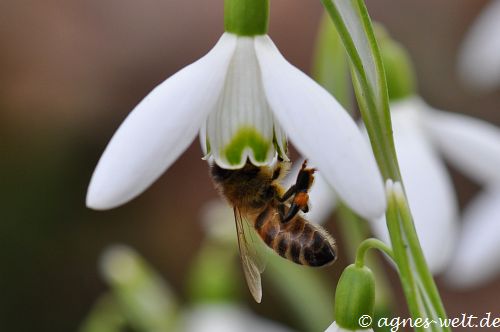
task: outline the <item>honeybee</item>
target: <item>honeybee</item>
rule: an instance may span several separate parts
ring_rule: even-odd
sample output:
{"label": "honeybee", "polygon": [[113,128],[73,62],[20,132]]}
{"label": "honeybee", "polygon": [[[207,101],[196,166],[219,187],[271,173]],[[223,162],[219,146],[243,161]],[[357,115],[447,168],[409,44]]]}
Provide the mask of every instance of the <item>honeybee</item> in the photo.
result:
{"label": "honeybee", "polygon": [[239,251],[245,277],[250,291],[256,302],[260,303],[262,296],[261,280],[260,275],[263,271],[264,266],[255,248],[250,232],[254,229],[267,246],[283,257],[298,264],[319,267],[333,263],[337,257],[335,241],[324,229],[307,221],[298,211],[307,213],[309,209],[308,203],[309,199],[308,193],[313,183],[315,169],[307,167],[307,159],[303,164],[297,176],[296,182],[285,192],[281,185],[281,181],[289,170],[290,164],[279,160],[272,166],[257,167],[249,162],[242,168],[234,170],[224,169],[214,164],[211,168],[211,175],[216,187],[233,207],[237,232]]}

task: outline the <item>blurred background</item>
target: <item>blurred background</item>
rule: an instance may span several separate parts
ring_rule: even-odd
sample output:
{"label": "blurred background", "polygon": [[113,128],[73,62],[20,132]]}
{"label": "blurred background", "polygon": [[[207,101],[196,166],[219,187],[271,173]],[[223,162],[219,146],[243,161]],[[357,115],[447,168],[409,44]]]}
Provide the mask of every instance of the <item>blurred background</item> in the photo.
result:
{"label": "blurred background", "polygon": [[[99,297],[108,289],[99,272],[98,262],[103,249],[114,243],[123,243],[135,249],[170,285],[181,306],[189,302],[186,282],[191,264],[202,246],[201,210],[208,201],[217,198],[198,141],[147,191],[132,202],[110,211],[96,212],[85,208],[86,189],[97,161],[111,136],[130,110],[156,85],[209,50],[223,32],[223,1],[181,0],[35,1],[0,1],[0,147],[0,331],[77,331]],[[391,35],[408,49],[416,67],[420,93],[427,102],[437,108],[469,114],[500,126],[500,89],[486,93],[473,93],[459,82],[456,69],[457,51],[468,26],[488,1],[480,0],[416,0],[410,1],[368,0],[367,4],[372,18],[384,24]],[[320,1],[288,0],[271,0],[270,35],[288,60],[306,72],[310,71],[316,33],[322,12]],[[437,278],[450,317],[463,312],[474,314],[500,310],[500,278],[473,290],[459,291],[450,288]],[[240,299],[260,315],[283,323],[296,330],[302,329],[290,316],[280,297],[269,286],[264,273],[264,303],[256,306],[246,290],[242,275],[238,274],[241,290]],[[471,182],[452,169],[461,205],[466,204],[478,188]],[[337,264],[318,273],[331,285],[331,298],[338,276],[349,260],[342,256]],[[388,279],[394,282],[399,315],[405,315],[406,311],[398,280],[391,268],[384,264]],[[333,217],[325,227],[335,235],[338,229]],[[342,252],[343,239],[338,237],[339,246]]]}

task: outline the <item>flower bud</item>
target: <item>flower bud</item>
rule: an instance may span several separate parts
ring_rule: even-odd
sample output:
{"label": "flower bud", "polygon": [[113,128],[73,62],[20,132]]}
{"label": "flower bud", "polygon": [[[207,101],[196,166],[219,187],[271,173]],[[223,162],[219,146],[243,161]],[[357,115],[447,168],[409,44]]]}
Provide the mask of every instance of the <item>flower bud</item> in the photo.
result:
{"label": "flower bud", "polygon": [[391,38],[381,26],[377,25],[375,30],[385,71],[388,88],[389,97],[390,101],[393,101],[413,96],[415,94],[416,84],[414,70],[410,57],[408,53],[403,46]]}
{"label": "flower bud", "polygon": [[373,317],[375,294],[375,284],[372,271],[367,266],[359,267],[353,264],[345,269],[342,274],[338,283],[335,296],[335,316],[337,325],[343,328],[351,330],[364,329],[369,328],[365,324],[364,320],[361,321],[361,317]]}

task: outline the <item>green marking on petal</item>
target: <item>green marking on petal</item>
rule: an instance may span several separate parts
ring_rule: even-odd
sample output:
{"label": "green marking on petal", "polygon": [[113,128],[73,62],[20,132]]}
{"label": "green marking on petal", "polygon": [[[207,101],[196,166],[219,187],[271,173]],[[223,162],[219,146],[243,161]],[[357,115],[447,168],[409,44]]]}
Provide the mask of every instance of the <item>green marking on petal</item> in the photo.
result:
{"label": "green marking on petal", "polygon": [[208,137],[208,135],[206,135],[206,151],[207,155],[211,153],[211,146],[210,141]]}
{"label": "green marking on petal", "polygon": [[279,157],[281,157],[283,159],[288,161],[287,153],[288,151],[287,142],[286,137],[279,145],[279,140],[283,137],[277,137],[275,128],[273,128],[273,145],[275,149],[278,153]]}
{"label": "green marking on petal", "polygon": [[238,130],[229,144],[223,149],[223,154],[231,165],[235,165],[240,163],[244,149],[250,148],[253,152],[254,157],[257,162],[263,162],[267,159],[268,152],[271,146],[271,142],[263,137],[258,131],[251,127],[243,127]]}

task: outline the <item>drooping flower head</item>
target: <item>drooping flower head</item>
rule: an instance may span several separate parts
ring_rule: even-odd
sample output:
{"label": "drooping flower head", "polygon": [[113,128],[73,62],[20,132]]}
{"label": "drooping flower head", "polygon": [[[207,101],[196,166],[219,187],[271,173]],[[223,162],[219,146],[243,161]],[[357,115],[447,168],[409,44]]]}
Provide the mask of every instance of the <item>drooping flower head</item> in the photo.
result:
{"label": "drooping flower head", "polygon": [[129,115],[112,138],[96,168],[88,190],[87,205],[95,209],[108,209],[123,204],[140,194],[166,170],[192,142],[198,133],[207,157],[224,169],[239,169],[248,161],[258,166],[271,164],[278,155],[286,161],[287,135],[301,153],[312,161],[343,200],[363,217],[381,216],[385,209],[385,199],[382,181],[372,153],[353,120],[330,94],[302,72],[285,60],[267,34],[268,0],[225,0],[225,32],[211,51],[199,60],[181,70],[154,89]]}

